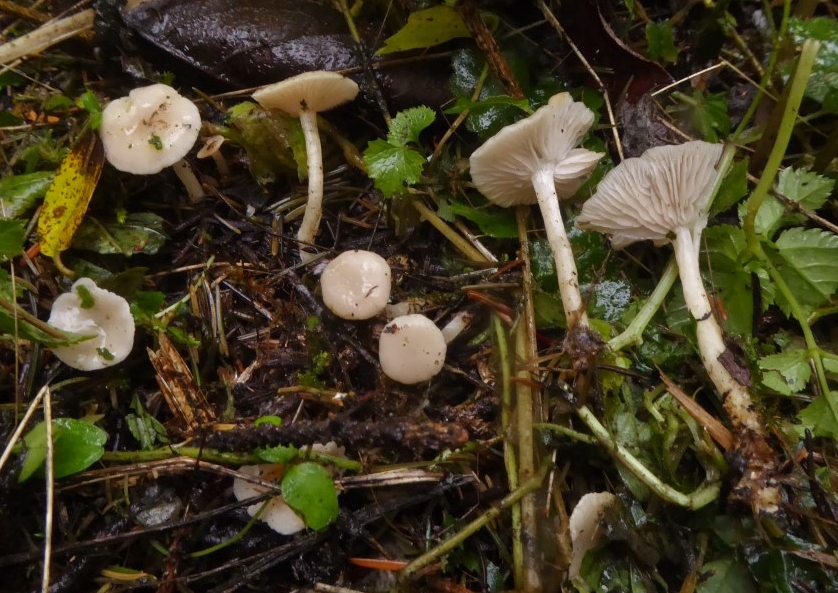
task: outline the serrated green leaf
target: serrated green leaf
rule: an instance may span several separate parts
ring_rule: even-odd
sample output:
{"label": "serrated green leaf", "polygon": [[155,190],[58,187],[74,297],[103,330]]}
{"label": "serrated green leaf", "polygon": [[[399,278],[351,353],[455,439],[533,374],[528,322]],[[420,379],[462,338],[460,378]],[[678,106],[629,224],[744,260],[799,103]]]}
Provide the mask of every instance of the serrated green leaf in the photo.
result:
{"label": "serrated green leaf", "polygon": [[387,137],[387,142],[394,146],[404,146],[410,143],[419,143],[419,134],[435,120],[435,112],[431,109],[425,106],[416,106],[418,107],[409,108],[400,112],[391,120]]}
{"label": "serrated green leaf", "polygon": [[375,182],[375,186],[387,197],[392,197],[398,193],[403,192],[406,186],[419,182],[426,160],[422,155],[411,149],[401,146],[395,146],[383,140],[378,139],[370,142],[363,154],[363,159],[367,166],[369,175]]}
{"label": "serrated green leaf", "polygon": [[650,21],[646,26],[645,32],[647,43],[647,56],[653,61],[676,63],[678,58],[678,51],[674,43],[674,33],[672,25],[668,22],[655,23]]}
{"label": "serrated green leaf", "polygon": [[290,446],[276,446],[256,450],[256,455],[262,460],[269,463],[285,464],[294,460],[298,456],[299,451],[296,447]]}
{"label": "serrated green leaf", "polygon": [[[805,229],[796,227],[783,232],[775,243],[777,251],[767,250],[780,274],[801,306],[809,310],[822,304],[830,298],[838,287],[838,236],[819,229]],[[779,291],[776,296],[776,301],[787,316],[791,313],[789,304]]]}
{"label": "serrated green leaf", "polygon": [[[801,410],[797,417],[801,423],[801,429],[809,429],[815,437],[827,437],[838,441],[838,425],[827,400],[825,396],[819,396],[812,401],[808,406]],[[838,392],[830,392],[830,395],[835,401],[838,401]]]}
{"label": "serrated green leaf", "polygon": [[102,254],[120,254],[129,256],[141,253],[148,254],[154,254],[165,244],[167,237],[164,231],[165,220],[158,215],[149,212],[129,213],[122,224],[115,220],[101,221],[93,217],[87,217],[82,223],[73,238],[72,246],[77,249],[93,251]]}
{"label": "serrated green leaf", "polygon": [[440,5],[410,13],[406,25],[392,36],[386,39],[383,45],[375,54],[382,55],[415,49],[432,47],[456,38],[470,37],[468,29],[453,6]]}
{"label": "serrated green leaf", "polygon": [[15,220],[0,220],[0,260],[11,258],[19,254],[23,251],[23,242],[25,237],[24,226],[24,222]]}
{"label": "serrated green leaf", "polygon": [[[814,211],[820,208],[829,197],[834,187],[835,181],[802,169],[785,168],[780,174],[775,189],[782,195],[808,209]],[[770,239],[780,228],[793,225],[799,225],[805,223],[807,219],[804,215],[791,212],[789,207],[774,196],[768,196],[761,205],[755,220],[755,229],[758,234]],[[741,204],[739,211],[740,220],[744,220],[747,214],[747,204]]]}
{"label": "serrated green leaf", "polygon": [[727,95],[723,93],[705,95],[700,89],[695,89],[690,96],[676,91],[672,96],[680,102],[680,104],[670,108],[669,111],[683,113],[689,120],[702,139],[708,142],[718,142],[730,133],[731,123],[727,106]]}
{"label": "serrated green leaf", "polygon": [[34,207],[37,201],[43,198],[54,177],[54,173],[50,171],[41,171],[32,173],[8,176],[0,180],[0,219],[13,219],[22,216]]}
{"label": "serrated green leaf", "polygon": [[[101,458],[108,435],[104,430],[88,422],[67,418],[60,418],[52,420],[54,451],[53,469],[55,479],[83,471]],[[46,458],[46,426],[44,422],[40,422],[23,438],[25,459],[19,477],[20,482],[27,480],[37,471],[41,469]]]}
{"label": "serrated green leaf", "polygon": [[283,499],[292,509],[302,516],[307,526],[315,531],[327,526],[337,518],[339,511],[336,488],[332,479],[327,470],[316,463],[304,462],[290,468],[284,476],[281,485]]}
{"label": "serrated green leaf", "polygon": [[713,290],[720,299],[724,309],[726,318],[724,325],[726,330],[734,335],[745,336],[752,334],[753,318],[753,282],[751,273],[743,266],[742,255],[746,246],[745,233],[739,228],[727,225],[719,225],[705,230],[704,239],[711,272]]}
{"label": "serrated green leaf", "polygon": [[757,364],[763,372],[762,383],[766,386],[784,395],[790,395],[803,392],[811,376],[811,370],[808,353],[802,349],[790,349],[781,353],[762,357]]}

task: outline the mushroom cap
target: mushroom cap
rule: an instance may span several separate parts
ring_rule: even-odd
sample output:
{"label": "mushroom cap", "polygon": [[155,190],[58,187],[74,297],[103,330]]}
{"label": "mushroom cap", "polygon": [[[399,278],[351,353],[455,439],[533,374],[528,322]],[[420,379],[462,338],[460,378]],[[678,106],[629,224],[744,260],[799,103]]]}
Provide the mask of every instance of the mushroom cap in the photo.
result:
{"label": "mushroom cap", "polygon": [[442,332],[430,319],[420,314],[410,314],[395,318],[383,328],[379,341],[379,359],[383,372],[392,379],[403,384],[415,384],[429,380],[441,371],[445,359],[447,348]]}
{"label": "mushroom cap", "polygon": [[328,264],[322,273],[320,281],[324,303],[335,315],[344,319],[368,319],[380,313],[388,303],[391,289],[391,272],[389,264],[378,254],[362,250],[353,250],[341,253]]}
{"label": "mushroom cap", "polygon": [[565,199],[576,192],[603,154],[576,147],[594,121],[594,113],[582,104],[572,100],[566,92],[551,97],[549,102],[524,119],[505,127],[471,155],[470,170],[473,181],[478,190],[490,201],[504,207],[535,203],[537,199],[531,178],[535,172],[544,168],[552,171],[558,196]]}
{"label": "mushroom cap", "polygon": [[572,546],[572,555],[569,570],[569,577],[572,579],[578,576],[585,555],[589,550],[597,548],[602,543],[603,535],[600,526],[600,520],[606,509],[617,501],[617,497],[609,492],[597,492],[584,494],[574,508],[569,519],[569,528]]}
{"label": "mushroom cap", "polygon": [[[58,329],[94,337],[69,346],[53,348],[53,352],[62,362],[76,369],[84,371],[99,370],[116,364],[124,360],[132,350],[135,330],[135,324],[127,301],[122,297],[112,292],[99,288],[90,278],[81,278],[74,283],[70,292],[59,295],[55,300],[47,323]],[[92,306],[86,306],[88,294],[92,299]]]}
{"label": "mushroom cap", "polygon": [[200,132],[201,122],[199,111],[193,102],[177,93],[174,89],[162,83],[132,90],[128,96],[112,101],[104,108],[99,133],[103,143],[106,158],[116,169],[135,174],[154,174],[182,159],[194,145]]}
{"label": "mushroom cap", "polygon": [[353,81],[336,72],[322,71],[315,71],[304,73],[264,87],[253,93],[253,97],[264,109],[278,109],[298,118],[305,111],[318,112],[330,109],[354,99],[359,91],[358,85]]}
{"label": "mushroom cap", "polygon": [[626,159],[606,175],[599,184],[596,193],[585,202],[576,223],[579,228],[599,231],[611,235],[612,246],[618,250],[636,241],[651,240],[658,246],[670,241],[672,233],[678,228],[685,227],[695,231],[701,231],[707,223],[706,209],[717,174],[716,167],[724,146],[700,141],[692,141],[685,144],[650,148],[639,157]]}

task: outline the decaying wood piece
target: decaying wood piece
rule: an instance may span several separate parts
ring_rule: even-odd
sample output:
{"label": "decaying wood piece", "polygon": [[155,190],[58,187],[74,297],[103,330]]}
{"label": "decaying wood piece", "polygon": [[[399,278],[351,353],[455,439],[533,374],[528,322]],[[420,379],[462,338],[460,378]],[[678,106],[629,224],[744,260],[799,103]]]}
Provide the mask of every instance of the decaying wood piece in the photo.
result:
{"label": "decaying wood piece", "polygon": [[175,418],[173,430],[185,435],[194,435],[203,427],[214,422],[216,418],[215,414],[195,380],[189,367],[168,337],[161,333],[158,337],[159,347],[157,351],[148,348],[149,358],[156,371],[156,380],[167,403]]}

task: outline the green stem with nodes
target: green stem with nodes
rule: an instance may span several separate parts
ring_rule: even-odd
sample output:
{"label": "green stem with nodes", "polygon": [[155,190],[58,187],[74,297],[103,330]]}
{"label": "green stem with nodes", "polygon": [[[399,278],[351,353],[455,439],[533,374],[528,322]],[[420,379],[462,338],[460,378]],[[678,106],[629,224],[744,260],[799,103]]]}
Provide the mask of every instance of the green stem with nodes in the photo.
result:
{"label": "green stem with nodes", "polygon": [[421,570],[450,552],[479,530],[498,519],[503,512],[514,505],[527,495],[539,489],[549,469],[549,464],[545,464],[540,473],[534,476],[525,482],[517,489],[502,499],[498,505],[490,509],[464,527],[457,533],[434,548],[414,560],[400,572],[400,579],[407,580]]}
{"label": "green stem with nodes", "polygon": [[428,207],[419,198],[411,201],[412,206],[417,210],[424,220],[428,222],[446,238],[464,255],[471,261],[488,263],[487,258],[463,238],[455,231],[432,210]]}
{"label": "green stem with nodes", "polygon": [[[642,307],[623,332],[609,341],[608,345],[611,350],[616,352],[630,345],[639,345],[643,343],[642,336],[643,332],[662,304],[679,274],[674,255],[669,261],[657,285]],[[710,208],[723,183],[732,164],[735,153],[735,146],[731,144],[726,144],[717,166],[718,172],[707,208]]]}
{"label": "green stem with nodes", "polygon": [[785,107],[775,143],[759,181],[748,201],[747,215],[743,225],[747,240],[747,248],[760,262],[767,271],[772,281],[788,303],[793,316],[799,322],[807,347],[807,352],[814,365],[821,395],[825,397],[834,419],[838,423],[838,402],[830,393],[819,348],[804,311],[790,288],[763,249],[761,240],[755,229],[756,217],[774,182],[781,165],[797,120],[797,116],[820,44],[817,40],[809,39],[804,42],[790,86]]}
{"label": "green stem with nodes", "polygon": [[[220,464],[235,466],[266,463],[254,453],[242,453],[226,452],[197,447],[183,446],[171,446],[148,451],[129,451],[105,452],[100,460],[107,462],[128,463],[141,463],[183,457]],[[310,452],[306,457],[349,471],[357,472],[362,470],[363,465],[359,462],[325,454]]]}
{"label": "green stem with nodes", "polygon": [[663,500],[691,510],[697,510],[707,505],[718,497],[720,490],[720,484],[708,469],[708,477],[704,484],[690,494],[685,494],[662,482],[652,471],[647,468],[623,446],[619,444],[616,440],[600,422],[587,406],[582,406],[576,410],[578,416],[588,427],[597,439],[609,452],[616,459],[624,464],[626,468]]}

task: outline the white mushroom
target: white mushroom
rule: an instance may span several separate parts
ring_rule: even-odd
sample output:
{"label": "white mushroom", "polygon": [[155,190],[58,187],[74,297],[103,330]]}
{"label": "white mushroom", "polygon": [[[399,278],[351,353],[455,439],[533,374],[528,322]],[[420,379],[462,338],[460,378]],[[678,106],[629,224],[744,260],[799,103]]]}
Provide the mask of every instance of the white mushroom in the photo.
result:
{"label": "white mushroom", "polygon": [[543,218],[548,241],[553,252],[559,283],[560,294],[569,326],[587,322],[578,286],[578,275],[571,247],[564,226],[559,203],[559,198],[567,198],[575,193],[603,155],[580,148],[575,148],[594,121],[594,114],[585,106],[572,100],[565,92],[551,98],[548,104],[540,108],[531,116],[504,128],[471,155],[470,162],[471,175],[477,189],[491,202],[507,207],[538,202]]}
{"label": "white mushroom", "polygon": [[352,100],[357,96],[359,89],[355,82],[335,72],[315,71],[301,74],[262,88],[253,94],[253,98],[265,109],[278,109],[292,116],[299,117],[305,139],[308,168],[308,201],[302,222],[296,237],[300,243],[300,255],[303,262],[309,261],[314,255],[307,250],[306,244],[313,243],[322,215],[323,185],[323,168],[321,147],[317,123],[317,112],[327,110]]}
{"label": "white mushroom", "polygon": [[722,399],[724,407],[736,428],[738,452],[747,460],[748,469],[739,487],[752,488],[757,509],[776,513],[779,503],[779,490],[773,487],[765,488],[767,470],[772,464],[773,454],[765,439],[764,424],[760,418],[747,387],[734,378],[722,360],[727,351],[721,328],[714,315],[702,281],[699,265],[700,236],[707,222],[707,207],[717,175],[715,166],[722,153],[722,145],[695,141],[677,146],[656,147],[648,150],[641,157],[628,159],[608,173],[599,185],[596,194],[585,203],[576,224],[579,228],[596,230],[611,235],[611,243],[617,250],[639,240],[653,240],[657,246],[672,242],[687,306],[696,322],[697,340],[703,364]]}
{"label": "white mushroom", "polygon": [[324,303],[334,314],[341,318],[362,320],[371,318],[383,310],[389,299],[391,287],[391,269],[385,259],[375,253],[362,250],[354,250],[341,253],[328,264],[322,273],[320,281]]}
{"label": "white mushroom", "polygon": [[201,120],[197,105],[164,83],[133,89],[128,96],[112,101],[104,108],[99,133],[102,140],[106,159],[118,170],[140,175],[155,174],[167,167],[175,165],[174,171],[185,185],[192,201],[203,196],[203,191],[189,165],[182,160],[196,143],[201,127]]}
{"label": "white mushroom", "polygon": [[584,494],[574,508],[569,519],[569,526],[572,548],[572,555],[568,575],[571,581],[579,576],[582,563],[586,553],[601,546],[604,538],[600,523],[602,516],[607,509],[618,500],[616,496],[609,492],[599,492]]}
{"label": "white mushroom", "polygon": [[[248,506],[246,510],[250,516],[254,516],[262,509],[259,519],[264,522],[273,530],[284,535],[290,535],[305,529],[305,522],[296,512],[287,505],[281,495],[276,495],[265,502],[261,502]],[[239,468],[239,472],[271,482],[280,482],[286,469],[286,464],[260,464],[243,466]],[[240,501],[259,496],[266,492],[265,488],[237,477],[233,484],[233,492],[236,499]],[[344,456],[344,448],[331,441],[324,445],[317,442],[310,447],[313,452],[322,453],[335,456]]]}
{"label": "white mushroom", "polygon": [[411,314],[395,318],[383,328],[379,341],[379,358],[382,370],[391,379],[404,384],[416,384],[429,380],[441,371],[444,363],[447,349],[446,341],[441,331],[430,319],[420,314]]}
{"label": "white mushroom", "polygon": [[102,369],[119,363],[127,357],[133,346],[135,326],[127,301],[119,295],[100,288],[90,278],[81,278],[74,283],[70,292],[59,295],[55,300],[47,323],[59,329],[93,337],[69,346],[53,348],[53,352],[62,362],[78,370],[89,371]]}

